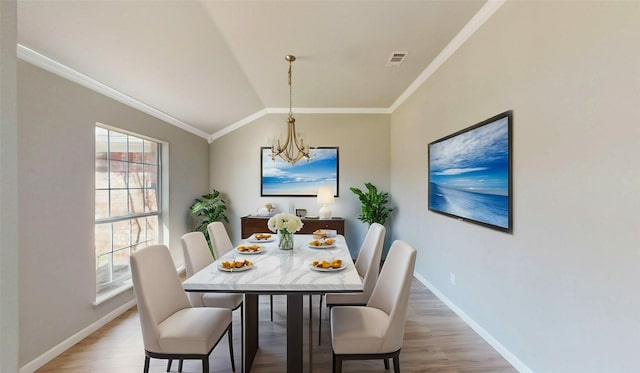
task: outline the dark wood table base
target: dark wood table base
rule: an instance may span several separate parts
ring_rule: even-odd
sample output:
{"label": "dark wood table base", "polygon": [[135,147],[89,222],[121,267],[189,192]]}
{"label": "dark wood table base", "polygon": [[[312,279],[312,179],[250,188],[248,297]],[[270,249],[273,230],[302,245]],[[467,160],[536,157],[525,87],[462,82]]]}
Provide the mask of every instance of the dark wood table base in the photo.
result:
{"label": "dark wood table base", "polygon": [[[303,293],[287,293],[287,372],[303,372]],[[246,373],[250,371],[252,365],[259,346],[258,335],[259,337],[258,306],[258,294],[244,294],[244,343],[245,341],[244,355],[242,358],[242,371]]]}
{"label": "dark wood table base", "polygon": [[244,349],[244,355],[242,358],[242,372],[248,373],[253,363],[259,345],[258,336],[258,294],[244,294],[244,304],[243,308],[244,316],[244,341],[245,345]]}

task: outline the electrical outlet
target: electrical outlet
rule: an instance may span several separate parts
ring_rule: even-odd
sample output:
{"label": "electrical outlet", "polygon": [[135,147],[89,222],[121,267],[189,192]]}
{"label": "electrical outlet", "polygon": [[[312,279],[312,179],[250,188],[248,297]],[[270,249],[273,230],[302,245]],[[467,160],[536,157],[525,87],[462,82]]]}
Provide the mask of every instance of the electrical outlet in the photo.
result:
{"label": "electrical outlet", "polygon": [[456,280],[455,273],[451,272],[450,275],[450,283],[455,286],[456,284]]}

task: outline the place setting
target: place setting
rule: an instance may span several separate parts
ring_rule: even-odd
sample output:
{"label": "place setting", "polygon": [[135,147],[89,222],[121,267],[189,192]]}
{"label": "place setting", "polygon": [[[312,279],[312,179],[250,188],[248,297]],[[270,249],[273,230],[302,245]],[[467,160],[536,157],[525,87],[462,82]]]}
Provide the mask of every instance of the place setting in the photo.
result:
{"label": "place setting", "polygon": [[242,272],[253,268],[253,262],[245,259],[240,260],[234,259],[222,261],[218,266],[218,270],[225,272]]}
{"label": "place setting", "polygon": [[253,244],[249,245],[242,245],[238,246],[233,250],[238,253],[244,255],[253,255],[262,253],[265,251],[265,247],[261,245],[256,244]]}
{"label": "place setting", "polygon": [[323,239],[315,239],[309,242],[308,246],[311,248],[318,249],[325,249],[332,248],[336,247],[335,242],[335,240],[330,238],[327,238]]}
{"label": "place setting", "polygon": [[248,242],[253,243],[267,243],[274,242],[276,239],[276,235],[271,233],[254,233],[248,238],[247,239]]}
{"label": "place setting", "polygon": [[320,249],[326,249],[335,247],[335,239],[330,237],[335,237],[335,231],[323,230],[317,230],[313,232],[313,240],[309,242],[308,246],[311,248]]}
{"label": "place setting", "polygon": [[322,272],[337,272],[342,270],[346,268],[347,266],[342,259],[333,259],[329,261],[327,260],[315,260],[309,264],[309,268],[315,271]]}

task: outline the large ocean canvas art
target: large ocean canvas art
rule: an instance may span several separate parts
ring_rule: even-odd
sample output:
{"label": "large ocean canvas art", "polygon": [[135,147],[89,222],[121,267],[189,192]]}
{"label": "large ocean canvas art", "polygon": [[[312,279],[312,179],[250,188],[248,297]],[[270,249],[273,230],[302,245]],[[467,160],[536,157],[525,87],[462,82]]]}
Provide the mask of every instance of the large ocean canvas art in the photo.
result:
{"label": "large ocean canvas art", "polygon": [[468,128],[428,144],[428,206],[429,210],[503,231],[512,232],[512,151],[511,147],[512,111],[507,111]]}
{"label": "large ocean canvas art", "polygon": [[338,147],[320,147],[311,149],[312,160],[308,161],[304,158],[293,165],[288,164],[278,157],[272,161],[270,147],[261,147],[261,196],[316,196],[319,187],[329,187],[333,189],[336,197],[338,196],[339,164]]}

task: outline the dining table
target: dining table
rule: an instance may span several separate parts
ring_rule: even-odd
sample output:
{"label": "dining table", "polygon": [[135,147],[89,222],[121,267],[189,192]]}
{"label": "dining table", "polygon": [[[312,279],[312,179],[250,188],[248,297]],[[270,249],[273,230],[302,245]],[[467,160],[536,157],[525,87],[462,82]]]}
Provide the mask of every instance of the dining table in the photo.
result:
{"label": "dining table", "polygon": [[[303,295],[307,295],[344,292],[363,292],[363,281],[356,270],[344,237],[340,235],[331,236],[328,241],[317,240],[312,234],[294,234],[294,249],[284,250],[279,248],[277,234],[267,232],[261,235],[256,233],[241,242],[233,249],[183,282],[184,290],[190,292],[219,292],[244,294],[243,318],[243,351],[242,362],[243,372],[249,372],[259,347],[258,312],[258,295],[285,294],[287,299],[286,316],[286,371],[293,373],[303,372]],[[318,264],[324,261],[335,264],[336,259],[341,260],[343,266],[324,268]],[[309,320],[309,371],[312,365],[311,340],[312,320]],[[247,260],[252,264],[239,267],[226,268],[231,263],[243,262]],[[314,241],[325,242],[319,246],[313,246]],[[258,248],[246,249],[256,244]],[[311,316],[311,300],[308,308]]]}

